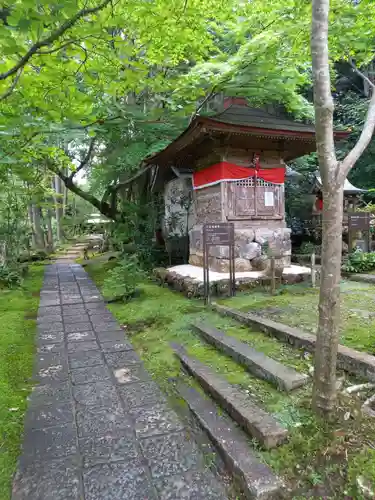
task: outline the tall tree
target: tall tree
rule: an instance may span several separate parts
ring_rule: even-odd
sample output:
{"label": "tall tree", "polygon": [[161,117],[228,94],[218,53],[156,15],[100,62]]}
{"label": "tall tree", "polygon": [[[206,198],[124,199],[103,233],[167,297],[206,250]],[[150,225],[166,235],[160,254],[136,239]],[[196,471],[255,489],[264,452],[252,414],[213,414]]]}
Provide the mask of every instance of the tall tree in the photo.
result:
{"label": "tall tree", "polygon": [[56,174],[53,181],[53,185],[55,193],[55,207],[56,229],[56,234],[58,242],[61,243],[63,238],[62,220],[63,214],[63,196],[61,178]]}
{"label": "tall tree", "polygon": [[33,218],[34,228],[35,232],[36,246],[39,249],[44,249],[45,247],[45,236],[44,231],[42,226],[41,211],[40,207],[36,204],[34,203],[32,206]]}
{"label": "tall tree", "polygon": [[373,91],[362,132],[356,144],[343,160],[339,161],[337,157],[334,143],[333,122],[334,104],[331,92],[331,80],[330,75],[332,58],[330,58],[328,38],[330,7],[330,0],[313,0],[312,9],[311,42],[312,70],[314,89],[314,102],[316,129],[316,144],[323,189],[322,252],[322,263],[319,308],[319,317],[316,348],[313,402],[316,410],[328,416],[335,408],[336,394],[336,366],[339,337],[341,260],[343,205],[343,188],[346,177],[371,140],[375,126],[375,95],[373,82],[366,78]]}
{"label": "tall tree", "polygon": [[28,206],[28,213],[29,223],[31,235],[31,244],[33,248],[36,248],[37,246],[37,240],[35,230],[34,220],[33,211],[33,207],[31,203],[29,203]]}

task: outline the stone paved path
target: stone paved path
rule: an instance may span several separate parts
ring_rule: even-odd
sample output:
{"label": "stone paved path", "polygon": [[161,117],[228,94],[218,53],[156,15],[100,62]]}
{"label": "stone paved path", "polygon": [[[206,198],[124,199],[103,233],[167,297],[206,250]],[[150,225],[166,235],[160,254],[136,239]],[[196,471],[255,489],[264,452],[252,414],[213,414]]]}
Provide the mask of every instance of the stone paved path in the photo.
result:
{"label": "stone paved path", "polygon": [[148,500],[165,499],[218,500],[226,498],[226,494],[214,475],[204,466],[203,457],[176,414],[168,405],[158,387],[151,379],[121,328],[106,307],[97,288],[80,265],[67,262],[67,258],[47,267],[40,301],[35,376],[40,383],[31,394],[26,420],[23,448],[13,486],[12,500]]}

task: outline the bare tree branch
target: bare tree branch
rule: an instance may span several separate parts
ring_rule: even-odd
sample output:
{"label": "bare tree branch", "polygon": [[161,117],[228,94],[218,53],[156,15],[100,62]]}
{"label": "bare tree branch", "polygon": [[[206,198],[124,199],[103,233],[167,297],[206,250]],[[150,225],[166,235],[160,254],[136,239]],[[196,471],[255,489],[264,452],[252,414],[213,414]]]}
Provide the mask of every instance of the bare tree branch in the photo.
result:
{"label": "bare tree branch", "polygon": [[123,187],[124,187],[130,184],[135,180],[142,175],[152,167],[151,165],[147,165],[147,166],[138,171],[136,174],[129,178],[117,184],[108,192],[107,193],[107,199],[112,190],[113,191],[116,192]]}
{"label": "bare tree branch", "polygon": [[88,15],[98,12],[107,6],[111,0],[105,0],[97,6],[92,8],[84,8],[79,11],[71,18],[64,23],[57,29],[51,33],[48,37],[35,43],[21,59],[12,68],[5,72],[0,74],[0,81],[6,79],[14,74],[26,65],[33,55],[35,55],[42,47],[46,47],[58,39],[68,30],[76,24],[79,20]]}
{"label": "bare tree branch", "polygon": [[217,95],[217,92],[215,91],[216,87],[215,85],[211,90],[210,93],[206,96],[202,102],[196,109],[192,115],[189,121],[189,124],[191,124],[194,119],[195,119],[199,112],[203,107],[209,100],[211,98]]}
{"label": "bare tree branch", "polygon": [[16,74],[15,78],[14,78],[12,83],[6,92],[1,95],[0,97],[0,101],[4,100],[11,95],[11,94],[17,85],[18,82],[22,74],[23,70],[23,68],[20,68]]}
{"label": "bare tree branch", "polygon": [[375,127],[375,91],[373,88],[372,96],[371,98],[362,132],[356,144],[355,145],[338,167],[338,172],[337,176],[339,180],[343,183],[349,172],[359,158],[363,153],[367,147],[371,140],[374,133]]}
{"label": "bare tree branch", "polygon": [[78,167],[72,172],[68,178],[71,181],[77,173],[85,167],[89,161],[92,155],[95,143],[95,138],[93,138],[90,143],[87,153],[81,161]]}
{"label": "bare tree branch", "polygon": [[46,50],[38,50],[35,55],[46,55],[54,53],[59,51],[72,44],[77,44],[81,42],[90,38],[96,39],[97,37],[93,35],[88,35],[83,37],[71,39],[68,40],[58,47]]}
{"label": "bare tree branch", "polygon": [[84,59],[82,60],[74,74],[76,76],[84,65],[86,64],[88,57],[88,52],[83,46],[79,44],[74,44],[76,45],[80,48],[81,48],[84,53]]}
{"label": "bare tree branch", "polygon": [[77,39],[72,39],[55,48],[41,51],[39,50],[35,53],[38,55],[44,55],[51,54],[57,52],[70,45],[81,40]]}
{"label": "bare tree branch", "polygon": [[350,58],[349,63],[350,65],[355,73],[356,73],[365,81],[366,81],[369,86],[373,89],[375,88],[375,84],[361,71],[360,71]]}
{"label": "bare tree branch", "polygon": [[111,205],[105,201],[100,200],[90,193],[81,189],[81,188],[74,184],[70,176],[66,176],[64,172],[63,172],[55,165],[51,161],[47,160],[46,163],[47,168],[61,179],[66,187],[68,189],[90,203],[96,208],[105,216],[112,220],[116,220],[119,216],[116,207],[111,207]]}

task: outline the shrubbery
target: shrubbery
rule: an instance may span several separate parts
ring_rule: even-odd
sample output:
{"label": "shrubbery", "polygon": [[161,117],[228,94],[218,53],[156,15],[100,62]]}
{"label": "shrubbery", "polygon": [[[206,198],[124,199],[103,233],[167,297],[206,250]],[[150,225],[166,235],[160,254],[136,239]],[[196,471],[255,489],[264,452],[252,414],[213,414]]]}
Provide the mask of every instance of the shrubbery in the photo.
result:
{"label": "shrubbery", "polygon": [[125,255],[122,259],[116,266],[116,267],[110,270],[103,284],[103,295],[108,300],[121,300],[125,301],[131,298],[135,294],[137,285],[143,280],[145,276],[144,273],[140,267],[138,259],[136,255]]}
{"label": "shrubbery", "polygon": [[15,267],[4,265],[0,266],[0,288],[11,288],[19,286],[22,284],[22,280],[24,276],[27,272],[27,266],[24,265]]}
{"label": "shrubbery", "polygon": [[375,252],[366,253],[359,250],[357,250],[349,255],[348,260],[343,266],[343,270],[347,272],[354,273],[360,273],[375,270]]}

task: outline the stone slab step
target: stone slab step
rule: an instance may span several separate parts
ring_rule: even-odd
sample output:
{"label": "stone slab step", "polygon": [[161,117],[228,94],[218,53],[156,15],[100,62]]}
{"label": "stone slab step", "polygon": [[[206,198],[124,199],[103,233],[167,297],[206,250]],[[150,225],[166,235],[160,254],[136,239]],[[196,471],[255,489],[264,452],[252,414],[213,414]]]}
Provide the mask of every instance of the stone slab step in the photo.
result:
{"label": "stone slab step", "polygon": [[279,362],[254,349],[248,345],[226,334],[210,325],[203,323],[196,323],[192,325],[204,339],[244,366],[253,374],[259,378],[269,381],[281,390],[290,391],[304,385],[309,382],[310,378],[306,375],[286,366]]}
{"label": "stone slab step", "polygon": [[248,499],[267,500],[280,498],[283,486],[281,481],[266,464],[260,462],[246,442],[246,436],[227,416],[219,415],[215,404],[211,401],[204,398],[193,388],[180,384],[178,390],[203,429],[214,443],[235,481]]}
{"label": "stone slab step", "polygon": [[[244,324],[270,335],[274,336],[280,340],[288,343],[299,348],[303,347],[306,350],[315,353],[316,336],[312,334],[295,327],[291,327],[251,313],[247,313],[221,305],[214,303],[210,306],[217,312],[222,315],[231,317]],[[375,356],[338,344],[337,367],[338,368],[358,376],[363,377],[371,381],[375,381]]]}
{"label": "stone slab step", "polygon": [[205,365],[196,359],[189,356],[184,348],[174,343],[172,347],[175,353],[189,372],[197,379],[205,390],[212,395],[231,416],[234,420],[244,428],[249,435],[255,438],[266,448],[272,448],[281,444],[287,439],[288,431],[269,414],[251,401],[247,395],[218,375]]}

